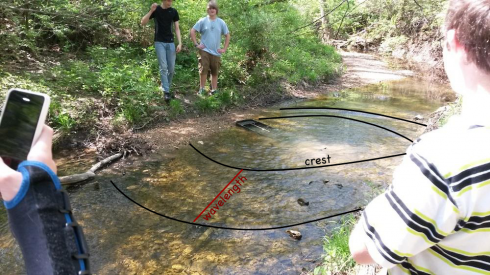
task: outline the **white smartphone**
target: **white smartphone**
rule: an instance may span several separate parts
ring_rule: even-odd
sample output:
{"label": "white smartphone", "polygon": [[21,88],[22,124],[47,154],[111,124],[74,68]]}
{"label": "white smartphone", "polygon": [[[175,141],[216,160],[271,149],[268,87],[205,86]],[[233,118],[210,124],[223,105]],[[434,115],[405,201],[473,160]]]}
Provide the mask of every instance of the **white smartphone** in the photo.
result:
{"label": "white smartphone", "polygon": [[49,108],[50,102],[50,98],[48,95],[21,89],[10,89],[7,94],[6,100],[3,106],[0,121],[0,155],[6,164],[15,169],[20,162],[26,159],[32,145],[35,143],[42,131]]}

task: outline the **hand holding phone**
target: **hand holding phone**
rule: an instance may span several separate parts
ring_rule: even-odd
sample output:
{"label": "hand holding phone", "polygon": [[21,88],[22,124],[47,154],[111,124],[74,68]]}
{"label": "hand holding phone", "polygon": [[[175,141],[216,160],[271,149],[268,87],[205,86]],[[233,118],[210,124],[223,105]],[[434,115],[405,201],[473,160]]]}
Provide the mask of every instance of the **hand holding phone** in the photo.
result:
{"label": "hand holding phone", "polygon": [[52,149],[53,129],[46,125],[43,125],[41,134],[32,147],[26,159],[32,161],[37,161],[41,162],[45,164],[56,174],[57,170],[56,164],[53,159],[52,153]]}
{"label": "hand holding phone", "polygon": [[19,190],[22,179],[20,173],[15,171],[20,162],[27,159],[40,161],[46,164],[56,173],[56,167],[52,157],[51,147],[53,130],[43,124],[49,108],[50,98],[46,95],[25,90],[17,89],[8,90],[7,99],[4,104],[0,119],[0,193],[4,200],[9,200],[15,196]]}
{"label": "hand holding phone", "polygon": [[[37,161],[42,162],[48,166],[54,173],[57,173],[57,168],[52,156],[52,145],[53,129],[44,124],[41,134],[36,142],[31,149],[28,155],[27,160]],[[0,198],[8,201],[15,197],[20,188],[22,180],[22,175],[5,164],[1,157],[0,160]]]}
{"label": "hand holding phone", "polygon": [[7,98],[2,111],[0,122],[0,157],[3,157],[5,163],[14,169],[21,161],[26,160],[32,145],[34,144],[42,132],[44,123],[49,109],[50,99],[48,95],[20,89],[10,89],[7,95]]}

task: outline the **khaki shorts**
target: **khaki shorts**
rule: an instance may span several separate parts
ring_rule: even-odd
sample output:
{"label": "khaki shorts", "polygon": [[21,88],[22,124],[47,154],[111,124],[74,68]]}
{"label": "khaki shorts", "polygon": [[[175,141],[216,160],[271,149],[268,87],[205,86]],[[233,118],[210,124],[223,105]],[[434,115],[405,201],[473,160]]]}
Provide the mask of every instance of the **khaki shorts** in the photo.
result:
{"label": "khaki shorts", "polygon": [[202,74],[211,71],[211,75],[218,75],[219,70],[221,65],[221,60],[220,56],[215,56],[205,51],[201,50],[199,50],[199,55],[198,59],[199,63],[199,73]]}

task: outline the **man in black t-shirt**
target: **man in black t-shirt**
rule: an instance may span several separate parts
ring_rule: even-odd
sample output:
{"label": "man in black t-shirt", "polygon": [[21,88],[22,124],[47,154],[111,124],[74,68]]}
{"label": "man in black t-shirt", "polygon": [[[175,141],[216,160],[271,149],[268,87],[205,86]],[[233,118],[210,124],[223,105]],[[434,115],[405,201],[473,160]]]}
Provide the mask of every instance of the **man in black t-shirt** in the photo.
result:
{"label": "man in black t-shirt", "polygon": [[[179,25],[179,15],[176,9],[172,8],[172,0],[163,0],[161,5],[154,3],[152,5],[149,12],[142,18],[141,25],[146,25],[150,19],[154,19],[155,23],[155,34],[154,38],[155,48],[159,64],[162,87],[165,96],[165,100],[170,100],[170,89],[172,80],[174,73],[176,55],[181,49],[181,37]],[[178,46],[175,48],[174,37],[172,31],[172,21],[175,26],[175,31],[178,41]]]}

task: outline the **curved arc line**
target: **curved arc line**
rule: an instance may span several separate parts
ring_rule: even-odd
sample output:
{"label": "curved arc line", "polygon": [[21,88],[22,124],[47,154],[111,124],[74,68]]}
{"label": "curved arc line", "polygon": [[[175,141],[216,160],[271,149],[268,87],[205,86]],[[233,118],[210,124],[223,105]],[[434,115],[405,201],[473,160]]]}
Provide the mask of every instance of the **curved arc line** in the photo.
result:
{"label": "curved arc line", "polygon": [[[240,170],[262,172],[283,171],[298,170],[309,169],[322,168],[326,167],[344,165],[357,163],[378,160],[388,158],[402,156],[407,154],[405,153],[398,154],[387,156],[381,157],[362,160],[356,161],[333,164],[317,166],[303,167],[290,168],[274,169],[260,169],[237,167],[233,166],[222,163],[211,158],[200,151],[196,147],[189,143],[190,146],[201,155],[211,161],[215,163],[228,168]],[[345,119],[367,124],[373,126],[377,127],[392,133],[401,137],[411,142],[414,142],[406,137],[394,131],[384,127],[371,123],[351,118],[339,116],[329,115],[301,115],[297,116],[274,117],[266,118],[259,118],[259,120],[278,119],[290,118],[307,117],[332,117]]]}
{"label": "curved arc line", "polygon": [[404,153],[393,155],[376,158],[362,160],[349,162],[340,163],[327,165],[318,166],[304,167],[289,168],[277,169],[266,169],[268,170],[263,169],[245,168],[237,167],[225,164],[217,161],[209,157],[200,151],[190,143],[188,144],[196,151],[204,157],[213,162],[220,165],[228,168],[247,171],[262,172],[285,171],[295,170],[310,169],[322,168],[327,167],[344,165],[371,161],[401,156],[406,155],[406,153]]}
{"label": "curved arc line", "polygon": [[165,215],[157,212],[148,208],[137,202],[120,190],[112,180],[109,180],[114,187],[118,191],[125,197],[132,202],[138,206],[152,213],[174,221],[175,221],[191,225],[221,229],[231,230],[248,231],[262,231],[279,229],[291,227],[305,224],[319,221],[334,217],[356,212],[361,211],[363,208],[356,208],[356,209],[340,213],[311,220],[294,224],[281,226],[272,227],[264,228],[241,228],[227,227],[217,226],[191,222],[182,220]]}
{"label": "curved arc line", "polygon": [[370,112],[359,110],[341,108],[323,107],[289,107],[291,108],[285,107],[287,108],[281,108],[278,110],[322,110],[320,109],[329,110],[341,110],[355,112],[370,114],[380,116],[386,117],[411,123],[427,127],[427,125],[425,124],[420,123],[412,121],[405,119],[395,117],[382,114],[381,114]]}
{"label": "curved arc line", "polygon": [[275,117],[263,118],[259,118],[259,120],[281,119],[294,118],[313,117],[329,117],[340,118],[354,121],[367,124],[376,127],[383,129],[401,137],[413,143],[413,141],[405,136],[387,128],[371,123],[365,121],[359,120],[352,118],[340,116],[330,115],[299,115],[295,116],[289,116]]}

